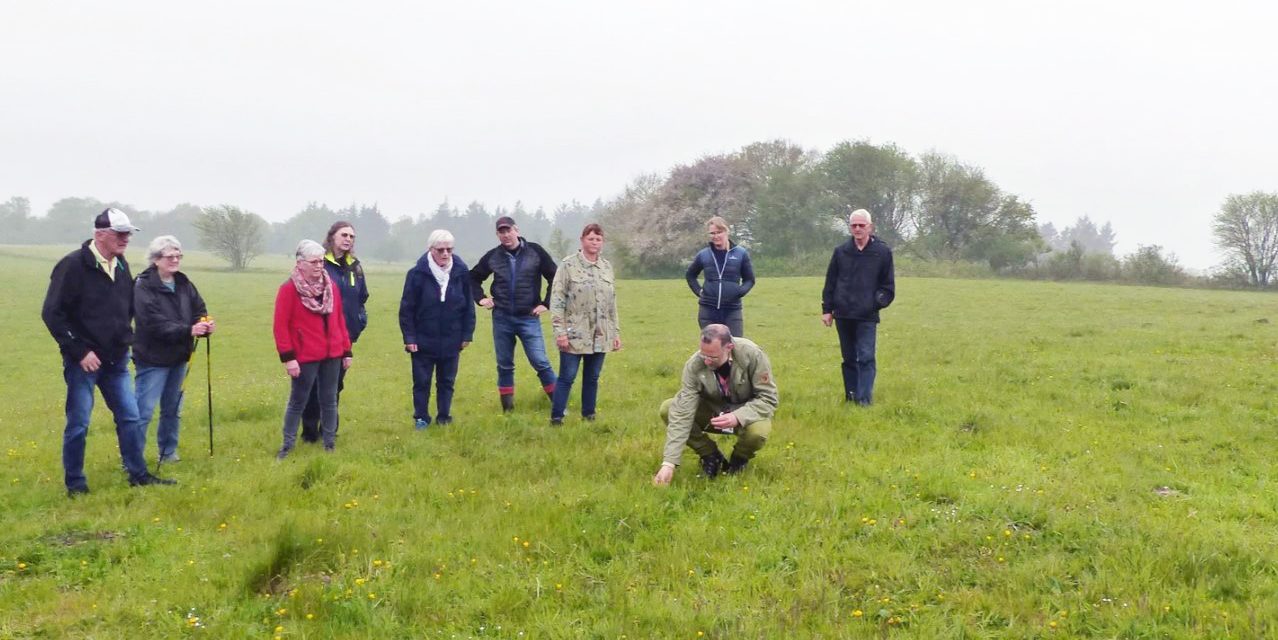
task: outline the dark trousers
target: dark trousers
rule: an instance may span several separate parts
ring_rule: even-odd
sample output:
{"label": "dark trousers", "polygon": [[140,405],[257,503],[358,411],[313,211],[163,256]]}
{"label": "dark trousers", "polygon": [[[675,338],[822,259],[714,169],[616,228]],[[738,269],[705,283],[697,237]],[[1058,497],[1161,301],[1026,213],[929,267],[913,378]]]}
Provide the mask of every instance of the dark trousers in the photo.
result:
{"label": "dark trousers", "polygon": [[320,398],[321,433],[325,445],[331,448],[334,444],[338,417],[337,398],[338,381],[342,370],[342,358],[338,357],[315,362],[301,363],[299,376],[291,379],[291,389],[284,416],[282,451],[292,450],[295,443],[297,429],[305,406],[312,393],[317,391]]}
{"label": "dark trousers", "polygon": [[862,405],[869,405],[872,401],[872,395],[876,374],[876,361],[875,356],[877,323],[841,319],[835,318],[839,338],[842,360],[842,374],[846,399]]}
{"label": "dark trousers", "polygon": [[709,306],[699,305],[698,318],[699,327],[703,329],[710,324],[722,324],[727,326],[734,337],[744,337],[743,320],[743,308],[729,309],[717,309]]}
{"label": "dark trousers", "polygon": [[[321,413],[320,408],[319,385],[315,385],[313,388],[301,415],[301,438],[307,442],[316,442],[320,440],[321,433],[320,424]],[[344,387],[344,380],[347,370],[339,368],[337,383],[337,401],[340,405],[340,394]],[[340,424],[334,425],[334,437],[336,436],[337,428]]]}
{"label": "dark trousers", "polygon": [[454,393],[455,382],[459,366],[460,354],[449,357],[434,357],[421,352],[410,353],[413,384],[412,390],[414,411],[414,418],[431,422],[430,403],[430,387],[434,375],[436,386],[437,419],[445,421],[451,419],[451,406]]}

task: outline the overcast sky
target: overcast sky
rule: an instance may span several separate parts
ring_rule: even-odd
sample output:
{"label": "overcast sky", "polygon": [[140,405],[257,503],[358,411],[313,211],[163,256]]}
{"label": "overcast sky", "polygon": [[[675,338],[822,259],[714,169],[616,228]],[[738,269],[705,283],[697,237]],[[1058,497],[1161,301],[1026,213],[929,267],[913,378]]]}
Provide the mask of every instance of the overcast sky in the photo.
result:
{"label": "overcast sky", "polygon": [[1123,254],[1142,244],[1162,244],[1190,268],[1205,269],[1220,260],[1210,241],[1210,218],[1228,194],[1278,190],[1278,49],[1273,38],[1278,12],[1270,2],[1085,1],[785,2],[415,2],[35,2],[0,0],[0,198],[27,196],[39,215],[62,196],[89,196],[162,211],[180,202],[236,205],[280,221],[313,200],[335,206],[377,202],[390,219],[434,209],[445,198],[460,208],[477,199],[492,208],[522,200],[529,209],[616,195],[634,177],[776,137],[822,152],[843,139],[892,143],[915,155],[933,149],[982,167],[999,186],[1032,202],[1040,220],[1063,227],[1082,215],[1114,224]]}

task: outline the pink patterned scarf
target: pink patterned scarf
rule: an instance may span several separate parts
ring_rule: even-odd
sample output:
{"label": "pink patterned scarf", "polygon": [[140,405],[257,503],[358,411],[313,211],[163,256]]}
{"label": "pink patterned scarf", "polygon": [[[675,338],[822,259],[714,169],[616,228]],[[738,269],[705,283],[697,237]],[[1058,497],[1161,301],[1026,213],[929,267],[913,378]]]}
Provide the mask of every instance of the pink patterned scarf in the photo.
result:
{"label": "pink patterned scarf", "polygon": [[313,312],[325,315],[329,314],[333,311],[332,289],[327,270],[321,271],[321,277],[319,283],[313,283],[307,280],[303,274],[303,267],[300,263],[295,266],[290,277],[300,297],[303,306]]}

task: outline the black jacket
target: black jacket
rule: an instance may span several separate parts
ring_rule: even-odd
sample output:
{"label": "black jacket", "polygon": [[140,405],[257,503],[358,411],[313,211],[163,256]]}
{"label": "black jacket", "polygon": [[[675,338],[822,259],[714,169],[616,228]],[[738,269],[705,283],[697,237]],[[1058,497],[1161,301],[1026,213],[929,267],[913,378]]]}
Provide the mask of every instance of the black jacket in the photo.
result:
{"label": "black jacket", "polygon": [[[741,299],[751,290],[755,283],[755,278],[749,253],[742,247],[731,243],[726,252],[721,265],[715,257],[712,244],[708,244],[697,253],[686,272],[685,277],[692,292],[698,296],[700,305],[720,309],[733,310],[742,308]],[[698,284],[698,276],[704,272],[704,286]]]}
{"label": "black jacket", "polygon": [[136,332],[133,353],[134,362],[140,365],[170,367],[186,362],[190,359],[194,343],[190,328],[207,314],[205,303],[196,288],[185,274],[179,272],[174,275],[175,288],[172,292],[164,285],[154,265],[140,273],[134,285],[134,301]]}
{"label": "black jacket", "polygon": [[[471,270],[472,294],[477,304],[484,296],[483,283],[491,274],[493,281],[489,295],[494,301],[494,310],[500,310],[512,315],[529,315],[534,307],[541,305],[549,307],[550,288],[557,270],[555,262],[540,245],[527,241],[521,237],[519,248],[513,255],[500,245],[486,253]],[[546,280],[547,286],[545,296],[541,292],[541,278]]]}
{"label": "black jacket", "polygon": [[325,257],[324,265],[331,279],[337,284],[342,300],[343,313],[351,342],[355,343],[366,326],[368,321],[365,304],[369,296],[363,269],[358,259],[348,253],[344,260],[338,261],[330,251]]}
{"label": "black jacket", "polygon": [[118,362],[126,357],[133,338],[131,326],[133,294],[133,282],[127,262],[123,256],[116,259],[114,281],[99,266],[89,246],[90,240],[60,260],[53,269],[42,310],[42,318],[57,343],[64,358],[74,362],[82,360],[89,351],[95,352],[100,360],[107,363]]}
{"label": "black jacket", "polygon": [[893,257],[890,248],[875,236],[871,237],[864,250],[859,250],[851,238],[834,250],[827,271],[822,296],[822,313],[833,313],[835,318],[879,323],[879,310],[888,307],[895,298]]}
{"label": "black jacket", "polygon": [[454,255],[444,300],[440,301],[439,285],[426,261],[431,260],[429,252],[419,259],[416,265],[407,273],[399,310],[399,320],[404,344],[418,344],[418,352],[433,357],[452,357],[459,354],[462,342],[472,342],[476,321],[476,312],[472,303],[471,284],[467,267],[459,256]]}

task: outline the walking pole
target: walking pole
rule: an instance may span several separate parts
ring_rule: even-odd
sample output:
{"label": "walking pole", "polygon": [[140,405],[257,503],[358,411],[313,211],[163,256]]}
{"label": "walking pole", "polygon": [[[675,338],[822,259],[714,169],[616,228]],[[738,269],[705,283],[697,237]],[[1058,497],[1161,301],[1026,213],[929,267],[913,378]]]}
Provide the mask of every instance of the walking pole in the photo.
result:
{"label": "walking pole", "polygon": [[214,449],[213,434],[213,411],[211,373],[211,335],[205,335],[206,353],[206,377],[207,383],[208,405],[209,441],[209,454],[212,458]]}

